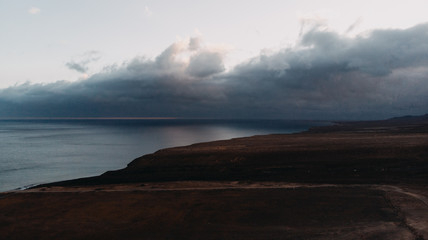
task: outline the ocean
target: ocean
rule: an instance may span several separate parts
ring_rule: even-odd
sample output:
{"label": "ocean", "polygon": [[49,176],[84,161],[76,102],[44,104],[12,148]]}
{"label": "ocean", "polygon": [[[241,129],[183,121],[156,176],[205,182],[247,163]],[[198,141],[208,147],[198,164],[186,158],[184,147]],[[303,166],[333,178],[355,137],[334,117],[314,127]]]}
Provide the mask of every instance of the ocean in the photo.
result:
{"label": "ocean", "polygon": [[56,181],[98,175],[110,170],[120,169],[136,158],[163,148],[188,145],[193,143],[273,133],[291,133],[303,131],[313,126],[327,125],[327,122],[309,121],[267,120],[211,120],[157,119],[76,119],[74,120],[0,120],[0,191],[20,189],[39,184]]}

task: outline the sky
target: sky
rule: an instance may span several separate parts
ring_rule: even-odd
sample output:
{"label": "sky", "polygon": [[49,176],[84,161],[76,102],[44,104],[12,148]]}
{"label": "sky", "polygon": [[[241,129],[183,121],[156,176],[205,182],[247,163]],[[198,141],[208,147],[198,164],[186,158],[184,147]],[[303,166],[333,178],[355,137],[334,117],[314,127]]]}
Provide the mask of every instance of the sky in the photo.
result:
{"label": "sky", "polygon": [[428,2],[418,0],[398,1],[280,0],[189,1],[143,0],[0,0],[0,117],[148,117],[324,119],[329,120],[380,119],[404,115],[418,115],[428,113]]}

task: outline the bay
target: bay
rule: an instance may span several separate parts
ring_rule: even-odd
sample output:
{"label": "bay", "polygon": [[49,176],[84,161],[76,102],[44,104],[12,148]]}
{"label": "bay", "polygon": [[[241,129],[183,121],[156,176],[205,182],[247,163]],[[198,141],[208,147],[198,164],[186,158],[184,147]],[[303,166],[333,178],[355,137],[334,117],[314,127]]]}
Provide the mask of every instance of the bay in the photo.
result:
{"label": "bay", "polygon": [[72,120],[0,120],[0,192],[50,182],[83,177],[98,175],[109,170],[121,169],[134,159],[141,156],[163,148],[188,145],[193,143],[257,135],[279,133],[293,133],[303,131],[313,126],[327,125],[330,123],[315,121],[263,120],[219,120],[197,119],[76,119]]}

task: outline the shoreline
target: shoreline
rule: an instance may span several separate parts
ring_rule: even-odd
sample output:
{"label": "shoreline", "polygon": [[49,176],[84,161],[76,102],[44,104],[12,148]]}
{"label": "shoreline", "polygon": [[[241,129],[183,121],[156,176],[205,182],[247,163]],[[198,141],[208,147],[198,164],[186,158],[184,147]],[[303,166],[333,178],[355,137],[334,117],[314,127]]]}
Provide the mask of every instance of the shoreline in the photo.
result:
{"label": "shoreline", "polygon": [[428,117],[370,122],[340,123],[333,126],[315,128],[299,133],[262,135],[194,144],[186,146],[163,149],[136,159],[123,169],[107,172],[98,176],[51,183],[13,192],[0,193],[0,238],[76,239],[169,239],[173,238],[194,239],[418,239],[428,239]]}
{"label": "shoreline", "polygon": [[[422,154],[428,154],[425,150],[428,132],[428,121],[424,116],[421,120],[417,118],[394,119],[382,121],[338,122],[334,125],[315,127],[298,133],[260,135],[199,143],[184,146],[161,149],[151,154],[147,154],[132,161],[125,168],[106,172],[98,176],[75,179],[45,184],[39,186],[61,186],[111,184],[140,182],[185,181],[280,181],[316,183],[342,183],[346,184],[373,183],[392,184],[404,182],[415,184],[425,184],[427,175],[425,163],[420,161],[406,162],[401,160],[409,157],[409,151],[416,151]],[[260,157],[266,158],[270,161],[259,162]],[[291,159],[291,161],[284,161],[280,159]],[[303,160],[306,165],[299,164]],[[347,163],[341,160],[347,158]]]}
{"label": "shoreline", "polygon": [[[279,132],[299,132],[307,130],[309,126],[325,125],[324,122],[309,122],[274,120],[237,120],[233,121],[221,120],[173,120],[158,121],[144,119],[146,120],[125,120],[89,121],[75,120],[71,121],[59,120],[48,121],[34,120],[28,120],[28,122],[7,123],[4,129],[10,129],[17,146],[21,145],[25,146],[29,145],[28,151],[21,151],[15,147],[4,152],[4,161],[7,163],[2,166],[2,171],[7,171],[1,179],[0,187],[2,192],[19,189],[24,189],[30,186],[72,179],[99,175],[109,170],[124,168],[129,162],[136,158],[163,148],[178,146],[183,146],[196,143],[247,136],[267,134]],[[58,151],[53,146],[57,145],[49,138],[39,139],[45,142],[46,148],[37,148],[32,146],[39,146],[38,139],[32,137],[36,135],[41,137],[50,136],[50,129],[59,127],[59,134],[64,134],[64,140],[58,139],[65,146],[60,146]],[[161,130],[166,127],[172,130],[186,130],[181,137],[176,134],[170,137],[163,136]],[[39,126],[42,131],[33,132],[15,131],[16,127],[23,130]],[[123,140],[117,139],[115,132],[123,133]],[[25,168],[21,168],[18,164],[21,160],[25,160]],[[209,133],[204,135],[196,135],[201,129]],[[81,141],[76,142],[76,138],[83,140],[82,144],[89,143],[79,148]],[[24,152],[37,152],[37,155],[29,155]],[[87,134],[78,129],[82,128],[88,129]],[[150,136],[155,137],[157,142],[152,141]],[[17,151],[20,153],[7,157]],[[108,135],[105,135],[103,128],[105,128]],[[27,135],[31,138],[26,142]],[[97,126],[94,131],[92,126]]]}

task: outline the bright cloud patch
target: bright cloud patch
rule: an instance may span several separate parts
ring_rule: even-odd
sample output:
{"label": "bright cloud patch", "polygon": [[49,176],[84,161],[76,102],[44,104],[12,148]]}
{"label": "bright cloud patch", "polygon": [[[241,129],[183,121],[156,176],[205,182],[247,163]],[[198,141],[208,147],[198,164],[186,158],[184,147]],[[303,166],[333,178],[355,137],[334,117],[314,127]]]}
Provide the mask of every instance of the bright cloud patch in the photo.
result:
{"label": "bright cloud patch", "polygon": [[28,13],[33,14],[39,14],[41,11],[42,10],[36,7],[31,7],[28,11]]}
{"label": "bright cloud patch", "polygon": [[153,14],[153,13],[148,6],[145,6],[144,8],[144,12],[143,10],[145,16],[147,17],[151,17]]}

